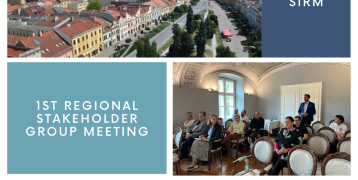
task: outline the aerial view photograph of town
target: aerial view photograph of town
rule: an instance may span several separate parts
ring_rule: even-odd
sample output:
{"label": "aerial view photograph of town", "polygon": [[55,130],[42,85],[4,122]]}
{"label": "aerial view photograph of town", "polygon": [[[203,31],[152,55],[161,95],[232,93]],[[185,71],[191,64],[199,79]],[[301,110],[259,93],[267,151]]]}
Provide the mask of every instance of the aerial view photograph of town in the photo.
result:
{"label": "aerial view photograph of town", "polygon": [[262,0],[7,0],[7,57],[12,58],[20,57],[29,58],[62,58],[93,57],[106,58],[110,57],[117,58],[155,57],[165,58],[186,57],[190,58],[201,57],[213,58],[218,57],[262,57]]}

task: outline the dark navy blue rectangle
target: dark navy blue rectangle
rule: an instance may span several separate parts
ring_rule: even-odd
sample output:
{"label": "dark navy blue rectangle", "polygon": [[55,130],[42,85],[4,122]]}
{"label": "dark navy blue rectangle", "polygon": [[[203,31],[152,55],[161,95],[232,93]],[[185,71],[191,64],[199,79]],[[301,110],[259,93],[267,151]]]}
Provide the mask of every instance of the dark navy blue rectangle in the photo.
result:
{"label": "dark navy blue rectangle", "polygon": [[[323,7],[313,7],[311,2],[311,7],[303,7],[303,0],[301,0],[301,7],[296,6],[291,8],[290,4],[290,0],[263,0],[262,31],[263,57],[350,57],[350,50],[351,46],[350,35],[351,30],[350,19],[350,0],[323,0]],[[293,0],[296,2],[299,0]]]}

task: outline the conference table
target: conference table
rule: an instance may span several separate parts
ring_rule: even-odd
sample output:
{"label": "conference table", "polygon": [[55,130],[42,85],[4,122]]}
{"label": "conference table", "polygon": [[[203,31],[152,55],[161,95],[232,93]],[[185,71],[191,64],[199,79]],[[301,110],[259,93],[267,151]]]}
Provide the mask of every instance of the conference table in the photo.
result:
{"label": "conference table", "polygon": [[279,128],[280,126],[280,120],[272,120],[271,122],[271,119],[265,119],[264,130],[267,130],[268,134],[269,139],[270,138],[270,134],[272,134],[272,129]]}

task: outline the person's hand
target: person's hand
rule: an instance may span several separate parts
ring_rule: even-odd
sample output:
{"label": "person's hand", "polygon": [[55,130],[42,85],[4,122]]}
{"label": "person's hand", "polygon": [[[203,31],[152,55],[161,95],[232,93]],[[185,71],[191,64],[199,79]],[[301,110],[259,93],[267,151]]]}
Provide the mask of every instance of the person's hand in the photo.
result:
{"label": "person's hand", "polygon": [[287,149],[282,149],[278,151],[281,153],[279,154],[287,153]]}
{"label": "person's hand", "polygon": [[190,138],[192,135],[193,134],[187,133],[187,138]]}
{"label": "person's hand", "polygon": [[252,131],[255,131],[257,129],[253,128]]}
{"label": "person's hand", "polygon": [[279,154],[280,154],[278,149],[275,149],[276,153]]}
{"label": "person's hand", "polygon": [[248,130],[251,130],[250,126],[249,128],[248,126]]}

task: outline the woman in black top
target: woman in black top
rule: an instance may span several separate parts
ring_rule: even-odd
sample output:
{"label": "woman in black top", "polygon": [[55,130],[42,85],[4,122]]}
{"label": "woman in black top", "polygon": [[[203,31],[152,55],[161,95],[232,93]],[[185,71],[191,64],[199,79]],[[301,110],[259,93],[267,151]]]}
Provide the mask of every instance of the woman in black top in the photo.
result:
{"label": "woman in black top", "polygon": [[279,175],[279,173],[282,169],[282,168],[287,166],[287,156],[290,149],[297,145],[302,144],[302,139],[301,134],[299,130],[293,127],[294,122],[293,117],[289,116],[285,118],[285,125],[286,127],[280,130],[274,144],[275,148],[274,149],[272,161],[274,166],[270,174],[271,175]]}

